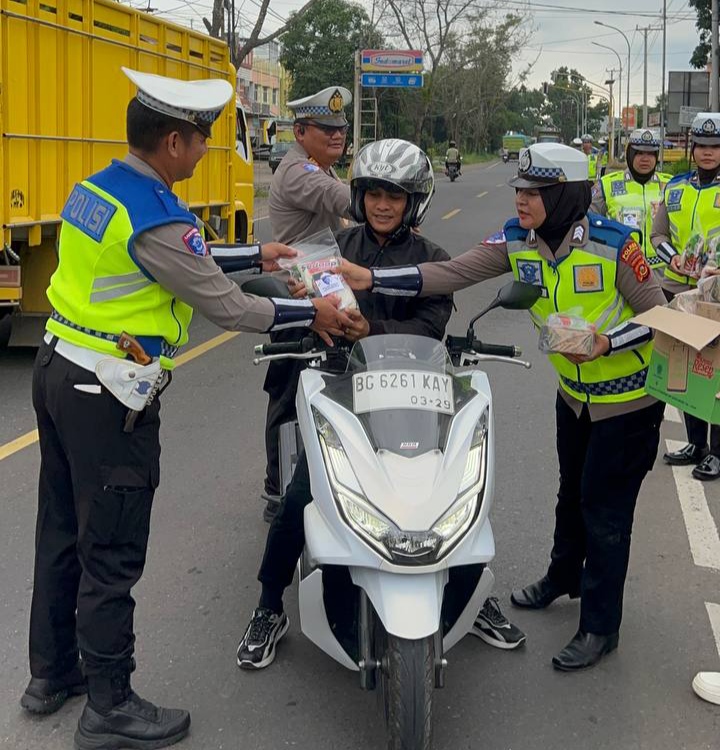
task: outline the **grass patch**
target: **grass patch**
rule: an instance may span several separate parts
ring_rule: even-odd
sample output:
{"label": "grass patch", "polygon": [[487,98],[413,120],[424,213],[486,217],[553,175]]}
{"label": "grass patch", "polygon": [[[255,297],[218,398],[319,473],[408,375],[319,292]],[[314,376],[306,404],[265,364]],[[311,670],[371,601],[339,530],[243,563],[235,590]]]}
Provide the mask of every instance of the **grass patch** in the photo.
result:
{"label": "grass patch", "polygon": [[256,186],[254,192],[254,198],[269,198],[269,186],[262,185],[260,186]]}

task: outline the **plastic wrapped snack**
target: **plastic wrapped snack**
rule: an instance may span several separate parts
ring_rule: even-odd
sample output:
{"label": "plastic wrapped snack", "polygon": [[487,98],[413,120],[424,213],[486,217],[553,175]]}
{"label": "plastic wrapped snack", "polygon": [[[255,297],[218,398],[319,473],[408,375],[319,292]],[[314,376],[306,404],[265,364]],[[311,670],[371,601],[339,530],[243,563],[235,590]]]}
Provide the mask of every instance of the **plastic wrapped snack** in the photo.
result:
{"label": "plastic wrapped snack", "polygon": [[704,237],[699,233],[693,233],[689,239],[681,255],[680,261],[681,273],[693,278],[699,278],[704,267],[707,264],[709,256]]}
{"label": "plastic wrapped snack", "polygon": [[696,314],[696,306],[698,301],[702,301],[702,295],[698,289],[694,289],[677,294],[668,305],[668,308],[691,314]]}
{"label": "plastic wrapped snack", "polygon": [[573,312],[551,314],[540,329],[539,350],[545,353],[555,353],[589,355],[593,352],[595,330],[595,326]]}
{"label": "plastic wrapped snack", "polygon": [[720,275],[704,275],[698,282],[698,289],[703,300],[704,301],[709,302],[720,303]]}
{"label": "plastic wrapped snack", "polygon": [[303,283],[307,289],[309,298],[322,297],[334,294],[340,298],[339,309],[358,308],[357,302],[354,294],[341,275],[331,272],[340,266],[341,255],[331,230],[325,229],[291,246],[299,252],[297,256],[291,259],[279,259],[278,264],[289,272],[294,279]]}

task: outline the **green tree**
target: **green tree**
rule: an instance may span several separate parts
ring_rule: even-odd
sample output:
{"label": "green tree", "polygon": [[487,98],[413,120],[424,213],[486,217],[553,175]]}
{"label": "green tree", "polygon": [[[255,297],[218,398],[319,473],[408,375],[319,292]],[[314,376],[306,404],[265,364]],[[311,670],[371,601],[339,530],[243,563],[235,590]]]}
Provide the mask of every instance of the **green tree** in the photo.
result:
{"label": "green tree", "polygon": [[342,85],[353,91],[354,61],[354,51],[366,47],[382,46],[382,37],[372,26],[366,11],[360,5],[344,0],[317,0],[297,21],[292,13],[282,39],[283,49],[279,60],[292,76],[290,99],[311,95],[325,87],[333,85]]}
{"label": "green tree", "polygon": [[551,74],[552,83],[548,88],[546,114],[554,126],[560,130],[563,139],[566,143],[570,143],[577,133],[578,117],[578,108],[582,111],[585,99],[589,99],[592,95],[592,91],[577,70],[562,66]]}
{"label": "green tree", "polygon": [[711,9],[710,0],[689,0],[689,6],[695,9],[697,13],[696,26],[699,32],[699,43],[695,48],[689,62],[694,68],[699,69],[705,68],[711,52],[710,36],[711,22]]}

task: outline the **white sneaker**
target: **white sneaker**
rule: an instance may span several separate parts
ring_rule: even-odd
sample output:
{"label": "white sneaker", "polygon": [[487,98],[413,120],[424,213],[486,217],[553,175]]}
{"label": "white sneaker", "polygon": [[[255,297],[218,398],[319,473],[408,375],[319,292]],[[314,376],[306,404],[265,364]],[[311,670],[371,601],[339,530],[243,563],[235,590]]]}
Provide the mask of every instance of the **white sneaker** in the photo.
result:
{"label": "white sneaker", "polygon": [[712,703],[720,705],[720,672],[699,672],[693,680],[692,687],[695,693],[702,699]]}

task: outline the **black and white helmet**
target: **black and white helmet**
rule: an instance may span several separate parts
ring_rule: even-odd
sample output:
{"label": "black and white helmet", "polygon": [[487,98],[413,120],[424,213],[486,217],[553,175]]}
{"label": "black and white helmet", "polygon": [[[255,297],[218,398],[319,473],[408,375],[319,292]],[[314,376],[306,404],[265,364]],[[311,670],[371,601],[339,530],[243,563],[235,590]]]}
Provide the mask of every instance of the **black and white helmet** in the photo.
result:
{"label": "black and white helmet", "polygon": [[410,228],[419,226],[423,220],[430,205],[434,191],[434,177],[431,162],[425,153],[418,147],[407,141],[399,139],[385,139],[368,144],[361,149],[354,160],[350,177],[351,195],[350,214],[358,222],[365,222],[364,195],[367,190],[375,188],[400,189],[408,194],[408,199],[401,225]]}

